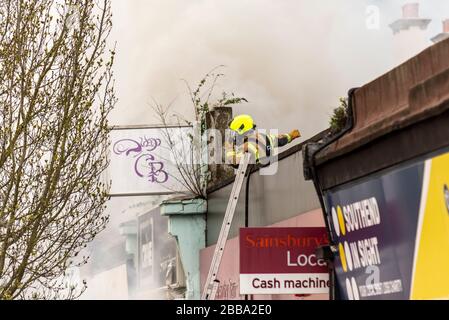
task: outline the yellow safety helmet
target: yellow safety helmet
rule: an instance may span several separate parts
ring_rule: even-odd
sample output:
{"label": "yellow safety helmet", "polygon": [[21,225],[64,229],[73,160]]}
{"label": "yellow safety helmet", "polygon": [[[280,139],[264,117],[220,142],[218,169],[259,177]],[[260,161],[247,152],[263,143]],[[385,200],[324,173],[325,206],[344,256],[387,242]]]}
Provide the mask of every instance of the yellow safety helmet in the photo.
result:
{"label": "yellow safety helmet", "polygon": [[251,130],[255,128],[255,125],[252,117],[248,115],[238,115],[230,122],[229,127],[232,130],[236,132],[240,135],[242,135]]}

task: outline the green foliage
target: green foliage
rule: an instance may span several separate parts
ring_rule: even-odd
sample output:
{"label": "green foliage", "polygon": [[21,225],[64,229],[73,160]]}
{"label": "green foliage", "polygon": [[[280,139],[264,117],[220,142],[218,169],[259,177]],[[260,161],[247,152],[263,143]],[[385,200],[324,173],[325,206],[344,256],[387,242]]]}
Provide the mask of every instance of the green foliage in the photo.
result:
{"label": "green foliage", "polygon": [[201,131],[202,135],[206,129],[206,115],[212,108],[228,106],[240,104],[244,102],[248,102],[247,98],[237,96],[233,93],[222,92],[221,97],[213,102],[210,101],[213,96],[218,80],[225,75],[224,74],[214,72],[218,69],[224,66],[217,66],[205,75],[200,81],[194,91],[192,91],[188,83],[186,82],[194,108],[195,114],[195,120],[200,123]]}
{"label": "green foliage", "polygon": [[334,109],[329,123],[331,134],[335,134],[341,131],[345,126],[347,122],[348,116],[348,103],[347,98],[340,98],[339,101],[340,101],[340,105],[336,108]]}

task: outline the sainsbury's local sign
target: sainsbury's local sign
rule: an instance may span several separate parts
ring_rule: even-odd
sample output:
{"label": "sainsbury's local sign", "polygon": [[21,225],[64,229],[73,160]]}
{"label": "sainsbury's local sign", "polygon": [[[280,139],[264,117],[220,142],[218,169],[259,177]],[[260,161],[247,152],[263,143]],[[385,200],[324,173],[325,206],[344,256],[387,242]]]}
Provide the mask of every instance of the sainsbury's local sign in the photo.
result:
{"label": "sainsbury's local sign", "polygon": [[325,261],[317,258],[315,254],[316,248],[328,243],[326,229],[321,227],[305,227],[301,228],[240,228],[240,294],[317,294],[329,292],[329,280],[328,269]]}

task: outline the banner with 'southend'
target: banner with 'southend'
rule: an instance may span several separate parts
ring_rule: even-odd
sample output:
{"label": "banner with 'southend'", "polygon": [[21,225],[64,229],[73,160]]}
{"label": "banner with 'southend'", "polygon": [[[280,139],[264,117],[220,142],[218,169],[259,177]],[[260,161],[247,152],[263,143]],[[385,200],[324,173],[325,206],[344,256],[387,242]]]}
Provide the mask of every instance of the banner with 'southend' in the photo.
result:
{"label": "banner with 'southend'", "polygon": [[441,155],[390,169],[381,174],[365,178],[325,192],[324,197],[332,239],[338,248],[335,257],[337,285],[341,298],[353,300],[368,299],[449,299],[449,278],[446,273],[449,259],[449,152]]}
{"label": "banner with 'southend'", "polygon": [[311,227],[307,228],[240,228],[240,294],[316,294],[329,292],[329,282],[328,269],[325,261],[316,257],[315,252],[317,247],[328,244],[326,229],[322,227]]}

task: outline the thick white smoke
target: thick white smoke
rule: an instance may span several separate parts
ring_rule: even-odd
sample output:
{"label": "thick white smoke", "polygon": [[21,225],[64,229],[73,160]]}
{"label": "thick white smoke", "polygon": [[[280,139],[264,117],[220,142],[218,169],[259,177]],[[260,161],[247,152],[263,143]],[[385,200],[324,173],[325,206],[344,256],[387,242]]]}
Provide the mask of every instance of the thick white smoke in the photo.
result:
{"label": "thick white smoke", "polygon": [[[114,124],[153,124],[157,121],[148,105],[152,97],[165,104],[176,98],[174,109],[187,117],[192,117],[192,110],[182,78],[194,84],[212,67],[223,64],[227,66],[224,70],[227,76],[221,83],[223,89],[231,90],[248,98],[251,103],[236,108],[236,113],[246,112],[254,115],[260,127],[277,128],[283,131],[298,127],[306,138],[326,128],[331,110],[338,104],[338,97],[345,95],[350,87],[361,85],[393,67],[391,46],[393,36],[388,24],[401,16],[401,5],[407,1],[356,0],[332,1],[285,0],[281,1],[267,0],[126,0],[113,0],[115,24],[113,37],[117,42],[117,57],[116,72],[119,103],[111,119]],[[422,1],[421,15],[434,18],[429,38],[439,31],[443,12],[449,12],[447,0]],[[379,28],[370,29],[366,26],[369,15],[367,8],[371,5],[379,7]]]}

